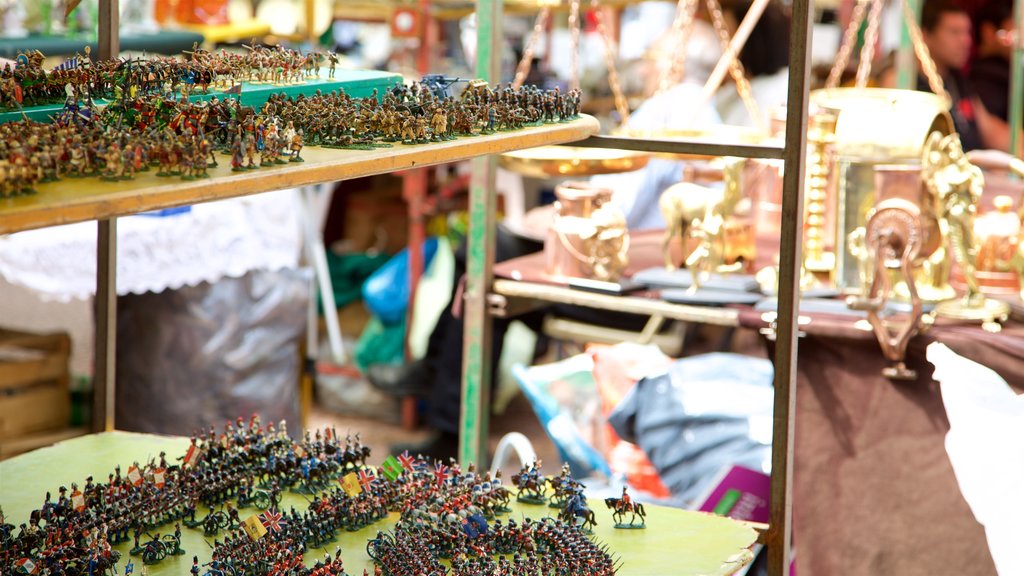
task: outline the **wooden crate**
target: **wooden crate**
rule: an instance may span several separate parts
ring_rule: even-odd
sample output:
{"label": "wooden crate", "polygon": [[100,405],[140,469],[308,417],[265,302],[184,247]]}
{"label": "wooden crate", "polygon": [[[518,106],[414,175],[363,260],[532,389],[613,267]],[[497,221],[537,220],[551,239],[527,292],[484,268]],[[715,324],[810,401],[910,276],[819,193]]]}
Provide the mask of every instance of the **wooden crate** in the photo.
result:
{"label": "wooden crate", "polygon": [[70,410],[69,377],[70,338],[66,333],[34,334],[0,329],[0,439],[8,440],[27,434],[64,428],[68,427]]}

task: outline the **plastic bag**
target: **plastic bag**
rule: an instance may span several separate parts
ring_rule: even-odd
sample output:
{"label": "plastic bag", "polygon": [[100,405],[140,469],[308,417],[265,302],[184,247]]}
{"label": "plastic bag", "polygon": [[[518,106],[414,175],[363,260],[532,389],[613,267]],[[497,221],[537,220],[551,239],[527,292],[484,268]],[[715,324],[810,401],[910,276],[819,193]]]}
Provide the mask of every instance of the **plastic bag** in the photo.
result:
{"label": "plastic bag", "polygon": [[736,464],[767,473],[770,469],[773,404],[773,369],[770,361],[735,354],[715,353],[686,358],[674,362],[665,374],[641,379],[610,415],[608,419],[621,439],[641,445],[674,497],[690,502],[704,493],[717,473],[726,465]]}
{"label": "plastic bag", "polygon": [[188,435],[207,426],[258,413],[264,422],[299,422],[297,375],[300,370],[299,346],[305,334],[312,275],[309,269],[287,269],[276,271],[252,271],[240,278],[229,278],[171,291],[119,297],[116,423],[118,429],[152,433]]}
{"label": "plastic bag", "polygon": [[586,439],[594,437],[594,432],[603,422],[600,411],[600,404],[593,376],[593,362],[589,355],[581,354],[559,362],[527,368],[520,366],[514,367],[513,372],[542,425],[559,451],[561,458],[569,464],[575,477],[585,477],[595,472],[611,477],[611,470],[606,460]]}
{"label": "plastic bag", "polygon": [[[369,277],[362,287],[362,295],[367,308],[385,324],[391,325],[405,320],[410,294],[408,249],[404,249]],[[437,238],[432,237],[423,242],[424,270],[428,267],[437,249],[438,243]]]}
{"label": "plastic bag", "polygon": [[[594,364],[593,374],[602,400],[602,411],[606,418],[639,380],[648,375],[663,373],[673,361],[655,345],[643,345],[632,343],[621,343],[613,346],[595,345],[588,347],[587,352],[592,356]],[[604,435],[597,447],[605,456],[614,472],[625,475],[630,485],[659,498],[669,498],[670,492],[658,476],[657,471],[639,445],[621,440],[610,425],[604,425]]]}
{"label": "plastic bag", "polygon": [[371,316],[357,342],[354,355],[354,360],[357,368],[364,373],[369,366],[377,364],[402,364],[404,357],[405,335],[406,322],[403,317],[395,324],[386,324],[375,316]]}

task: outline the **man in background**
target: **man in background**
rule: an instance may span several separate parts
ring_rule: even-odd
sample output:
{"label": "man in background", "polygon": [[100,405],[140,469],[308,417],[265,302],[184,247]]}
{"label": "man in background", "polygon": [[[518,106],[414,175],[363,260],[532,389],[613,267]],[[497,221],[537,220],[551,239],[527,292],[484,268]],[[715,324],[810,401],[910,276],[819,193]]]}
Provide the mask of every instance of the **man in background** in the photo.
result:
{"label": "man in background", "polygon": [[974,26],[977,49],[971,68],[970,78],[979,97],[987,111],[1004,122],[1008,122],[1009,110],[1009,92],[1011,57],[1016,32],[1013,20],[1012,0],[990,0],[976,13]]}
{"label": "man in background", "polygon": [[[950,0],[927,0],[923,5],[921,25],[923,38],[951,100],[950,112],[965,151],[986,148],[1007,151],[1009,147],[1009,129],[1005,122],[990,113],[978,97],[963,71],[970,59],[972,48],[972,30],[971,19],[965,10]],[[919,74],[917,89],[925,91],[931,91],[927,78]]]}

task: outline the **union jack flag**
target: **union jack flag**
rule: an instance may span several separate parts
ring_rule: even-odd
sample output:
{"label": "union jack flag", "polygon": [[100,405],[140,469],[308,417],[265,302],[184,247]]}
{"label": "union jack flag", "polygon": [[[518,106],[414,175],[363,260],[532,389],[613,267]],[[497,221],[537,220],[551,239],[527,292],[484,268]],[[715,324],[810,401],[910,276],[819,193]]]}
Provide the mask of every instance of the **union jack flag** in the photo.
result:
{"label": "union jack flag", "polygon": [[438,461],[435,465],[434,474],[436,478],[439,485],[444,483],[445,480],[448,476],[448,469],[445,465]]}
{"label": "union jack flag", "polygon": [[358,472],[358,479],[364,490],[369,490],[370,487],[378,482],[377,478],[371,472],[361,468]]}
{"label": "union jack flag", "polygon": [[283,526],[286,524],[281,513],[275,510],[267,510],[259,516],[260,521],[269,532],[276,532],[282,530]]}
{"label": "union jack flag", "polygon": [[397,457],[399,461],[402,465],[407,471],[412,471],[415,459],[411,456],[407,450]]}

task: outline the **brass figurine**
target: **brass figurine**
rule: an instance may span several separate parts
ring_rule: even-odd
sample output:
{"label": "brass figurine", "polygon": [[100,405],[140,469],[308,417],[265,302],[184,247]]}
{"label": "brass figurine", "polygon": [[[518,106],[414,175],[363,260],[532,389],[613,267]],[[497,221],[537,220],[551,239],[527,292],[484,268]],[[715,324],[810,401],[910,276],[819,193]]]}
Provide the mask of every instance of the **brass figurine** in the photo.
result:
{"label": "brass figurine", "polygon": [[[735,174],[731,177],[727,174],[723,189],[715,189],[688,182],[675,184],[664,191],[659,200],[659,208],[667,226],[662,242],[666,270],[675,270],[677,266],[670,255],[670,242],[675,236],[681,238],[685,250],[687,238],[696,238],[699,244],[685,259],[685,267],[691,271],[693,289],[699,289],[702,276],[711,273],[726,273],[738,271],[741,267],[741,263],[726,264],[725,226],[727,219],[734,214],[741,199],[741,179]],[[743,163],[742,159],[728,159],[725,171],[742,171]]]}
{"label": "brass figurine", "polygon": [[940,303],[937,310],[940,315],[955,319],[980,321],[990,324],[995,321],[1006,319],[1010,307],[1005,303],[987,298],[980,292],[975,273],[975,260],[977,253],[974,235],[974,223],[977,203],[981,196],[984,180],[981,170],[970,162],[963,150],[958,136],[954,134],[945,136],[932,132],[923,148],[922,161],[922,178],[938,205],[940,219],[949,251],[960,267],[968,289],[961,299]]}

